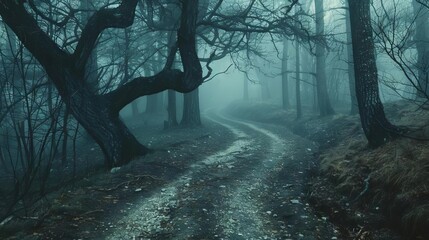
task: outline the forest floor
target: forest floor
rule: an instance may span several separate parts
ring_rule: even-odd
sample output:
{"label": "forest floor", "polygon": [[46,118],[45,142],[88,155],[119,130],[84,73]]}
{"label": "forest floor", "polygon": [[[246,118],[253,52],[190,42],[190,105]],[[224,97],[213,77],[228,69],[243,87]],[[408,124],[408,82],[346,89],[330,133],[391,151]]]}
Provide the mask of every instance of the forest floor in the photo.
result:
{"label": "forest floor", "polygon": [[[293,112],[282,111],[277,107],[264,104],[245,105],[238,103],[231,106],[226,113],[209,112],[205,115],[203,128],[163,130],[160,121],[136,121],[127,123],[142,143],[156,151],[119,169],[108,172],[98,172],[84,178],[76,183],[46,197],[33,212],[28,213],[26,217],[15,218],[0,224],[0,238],[11,239],[400,239],[398,234],[390,230],[384,212],[386,207],[367,196],[378,190],[372,183],[378,176],[368,177],[369,171],[358,161],[346,160],[370,152],[366,148],[357,118],[340,115],[324,119],[308,116],[299,122],[294,120]],[[418,224],[424,223],[425,204],[419,204],[417,216],[408,214],[417,225],[412,225],[414,237],[419,233]],[[418,202],[428,203],[424,188]],[[352,150],[352,155],[344,158]]]}
{"label": "forest floor", "polygon": [[318,147],[315,154],[317,157],[315,170],[310,173],[306,198],[312,207],[321,214],[327,215],[331,222],[335,224],[346,239],[429,239],[429,110],[403,100],[385,105],[385,111],[389,120],[394,124],[398,126],[406,127],[409,131],[396,139],[376,149],[369,148],[361,127],[358,115],[338,114],[322,118],[317,116],[304,116],[301,120],[296,120],[294,112],[281,110],[276,106],[265,104],[257,104],[251,105],[240,103],[232,105],[229,109],[230,114],[255,121],[274,123],[288,127],[294,133],[314,142]]}

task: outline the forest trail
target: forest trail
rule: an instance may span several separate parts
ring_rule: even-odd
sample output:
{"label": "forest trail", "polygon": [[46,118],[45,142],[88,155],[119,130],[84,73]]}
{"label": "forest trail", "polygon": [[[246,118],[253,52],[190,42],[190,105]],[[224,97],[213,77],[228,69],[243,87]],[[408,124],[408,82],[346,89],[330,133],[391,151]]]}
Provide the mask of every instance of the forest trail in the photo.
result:
{"label": "forest trail", "polygon": [[240,121],[224,115],[211,113],[207,118],[234,133],[234,141],[228,148],[195,162],[185,173],[150,196],[139,200],[134,204],[135,208],[123,216],[119,216],[114,230],[106,239],[274,239],[336,239],[337,234],[332,225],[324,218],[316,215],[303,199],[305,187],[305,173],[312,155],[312,143],[293,134],[285,128],[257,123]]}

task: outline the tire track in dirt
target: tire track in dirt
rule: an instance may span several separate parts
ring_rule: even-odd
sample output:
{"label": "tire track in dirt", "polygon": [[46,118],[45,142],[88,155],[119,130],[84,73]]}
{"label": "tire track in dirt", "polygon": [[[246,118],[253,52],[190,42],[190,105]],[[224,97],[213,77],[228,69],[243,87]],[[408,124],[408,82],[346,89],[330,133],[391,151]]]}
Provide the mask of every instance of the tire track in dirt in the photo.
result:
{"label": "tire track in dirt", "polygon": [[[191,187],[200,184],[204,185],[205,180],[195,178],[195,175],[200,175],[207,176],[206,169],[213,167],[230,169],[234,161],[236,156],[251,148],[254,141],[250,139],[247,134],[237,129],[221,124],[231,130],[235,136],[236,140],[226,149],[209,156],[191,165],[188,171],[176,180],[168,184],[158,192],[147,198],[142,199],[141,202],[135,204],[136,208],[129,214],[124,216],[114,225],[117,226],[117,231],[112,232],[106,239],[131,239],[135,238],[150,239],[164,239],[168,238],[181,239],[185,239],[202,234],[201,231],[206,232],[207,228],[203,229],[200,227],[201,221],[212,222],[217,220],[203,219],[196,217],[201,214],[186,214],[194,210],[189,205],[198,200],[196,196],[191,196],[187,194]],[[202,213],[207,215],[207,208],[201,208]],[[218,185],[219,191],[226,187],[223,185]]]}
{"label": "tire track in dirt", "polygon": [[[279,167],[282,163],[284,153],[290,151],[291,141],[285,141],[275,134],[254,124],[240,121],[223,116],[223,120],[219,124],[226,121],[232,123],[236,126],[244,127],[250,131],[257,132],[262,139],[267,143],[267,147],[259,150],[265,152],[253,170],[248,173],[248,175],[241,179],[230,189],[230,193],[226,194],[231,197],[220,207],[222,216],[220,221],[223,228],[223,236],[227,239],[279,239],[283,236],[288,236],[285,226],[279,228],[273,225],[280,224],[273,221],[270,211],[264,211],[264,199],[268,194],[267,178],[272,175],[275,171],[280,169]],[[273,229],[284,229],[279,231]]]}

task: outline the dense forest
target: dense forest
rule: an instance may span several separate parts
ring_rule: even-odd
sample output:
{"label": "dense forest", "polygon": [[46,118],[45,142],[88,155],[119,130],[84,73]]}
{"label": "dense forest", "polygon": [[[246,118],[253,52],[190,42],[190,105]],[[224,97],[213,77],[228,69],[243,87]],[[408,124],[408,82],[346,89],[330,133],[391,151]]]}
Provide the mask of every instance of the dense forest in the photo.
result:
{"label": "dense forest", "polygon": [[0,9],[0,239],[363,239],[429,239],[429,1],[424,0],[130,0],[1,0]]}

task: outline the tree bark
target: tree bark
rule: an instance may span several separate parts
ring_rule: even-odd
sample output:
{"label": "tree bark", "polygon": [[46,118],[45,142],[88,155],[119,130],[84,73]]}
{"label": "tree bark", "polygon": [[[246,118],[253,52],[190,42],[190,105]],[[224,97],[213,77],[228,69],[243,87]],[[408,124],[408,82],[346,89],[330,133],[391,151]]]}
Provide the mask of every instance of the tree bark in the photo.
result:
{"label": "tree bark", "polygon": [[[307,101],[302,104],[307,104],[312,106],[314,111],[316,112],[318,111],[317,104],[314,107],[314,99],[316,98],[317,103],[317,90],[315,91],[313,90],[317,89],[316,76],[315,72],[315,56],[309,51],[304,48],[301,48],[300,57],[300,71],[301,71],[300,75],[301,83],[305,83],[301,85],[301,99],[305,99],[303,100]],[[315,83],[313,85],[309,83]]]}
{"label": "tree bark", "polygon": [[261,73],[259,73],[260,78],[261,90],[261,97],[262,101],[268,101],[271,97],[270,91],[269,88],[268,79]]}
{"label": "tree bark", "polygon": [[394,137],[397,130],[386,118],[383,106],[379,96],[378,75],[376,63],[375,52],[371,25],[370,6],[370,0],[349,0],[350,12],[350,18],[353,47],[353,54],[355,75],[356,87],[356,93],[359,111],[362,127],[371,147],[378,147]]}
{"label": "tree bark", "polygon": [[[84,89],[86,90],[75,91],[75,94],[71,96],[66,95],[62,96],[67,100],[65,101],[70,107],[70,111],[77,120],[87,131],[100,147],[105,156],[105,164],[107,168],[117,167],[125,164],[137,156],[145,155],[150,151],[138,142],[125,125],[119,118],[118,112],[112,112],[109,108],[109,100],[104,96],[93,95],[90,90]],[[70,86],[69,89],[75,88],[74,86]]]}
{"label": "tree bark", "polygon": [[[300,70],[301,65],[300,56],[300,45],[299,41],[298,36],[295,36],[295,91],[296,105],[296,109],[297,119],[303,118],[302,117],[301,94],[300,78],[300,74],[301,68]],[[295,12],[298,12],[298,6],[295,6]],[[295,27],[299,27],[299,23],[297,22]]]}
{"label": "tree bark", "polygon": [[289,88],[288,83],[289,85],[288,78],[288,41],[285,37],[283,40],[283,45],[282,64],[282,105],[283,109],[287,109],[290,107],[289,98]]}
{"label": "tree bark", "polygon": [[[326,71],[326,56],[325,51],[326,53],[325,47],[320,43],[316,43],[316,70],[317,88],[317,92],[319,105],[320,115],[323,116],[334,114],[334,111],[331,105],[327,88]],[[315,5],[316,19],[316,34],[323,36],[324,34],[324,13],[323,0],[314,1]]]}
{"label": "tree bark", "polygon": [[122,1],[117,8],[104,8],[97,11],[88,21],[79,39],[74,53],[70,54],[59,47],[38,25],[35,19],[27,12],[23,1],[3,0],[0,4],[0,14],[3,20],[15,33],[26,48],[30,51],[43,67],[54,84],[65,103],[69,107],[70,112],[98,144],[104,153],[106,166],[111,167],[123,165],[135,157],[145,155],[149,150],[138,142],[119,118],[119,111],[128,104],[141,96],[148,95],[170,89],[182,92],[190,92],[199,86],[202,82],[202,69],[197,55],[195,37],[198,8],[198,0],[183,1],[180,27],[178,31],[178,47],[183,63],[183,71],[166,69],[153,76],[147,77],[139,77],[121,86],[109,93],[102,95],[96,95],[84,80],[84,75],[91,53],[100,34],[107,28],[124,28],[130,26],[133,22],[137,0]]}
{"label": "tree bark", "polygon": [[184,103],[183,114],[182,119],[180,125],[186,127],[194,127],[201,126],[200,110],[199,105],[199,93],[198,88],[193,91],[189,93],[184,94]]}
{"label": "tree bark", "polygon": [[358,113],[358,105],[356,96],[355,81],[355,76],[353,58],[353,53],[352,38],[350,22],[350,10],[349,5],[346,0],[346,21],[347,43],[347,61],[348,69],[349,85],[351,104],[350,114],[353,115]]}
{"label": "tree bark", "polygon": [[[201,121],[199,101],[199,91],[197,87],[196,89],[191,92],[184,94],[184,103],[183,108],[182,119],[180,125],[186,127],[194,127],[201,126]],[[199,12],[197,21],[202,20],[206,13],[208,9],[209,4],[209,0],[201,0],[198,6]]]}

